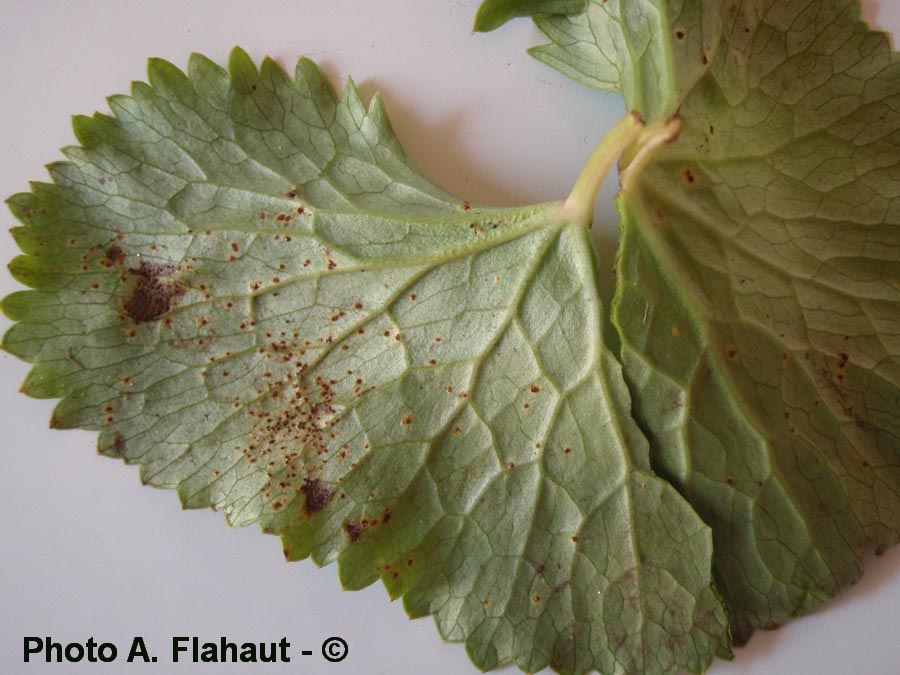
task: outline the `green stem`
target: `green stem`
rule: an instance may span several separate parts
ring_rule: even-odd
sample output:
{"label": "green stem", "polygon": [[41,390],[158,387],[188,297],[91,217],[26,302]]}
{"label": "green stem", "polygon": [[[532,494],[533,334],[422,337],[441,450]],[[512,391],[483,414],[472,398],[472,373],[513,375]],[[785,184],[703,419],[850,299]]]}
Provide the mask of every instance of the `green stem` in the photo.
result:
{"label": "green stem", "polygon": [[642,129],[633,145],[622,153],[619,166],[621,193],[625,195],[631,191],[645,168],[655,156],[659,148],[677,139],[682,126],[681,118],[672,117],[666,120],[655,122]]}
{"label": "green stem", "polygon": [[603,180],[618,156],[626,147],[636,140],[645,126],[637,112],[631,112],[620,119],[598,144],[579,176],[572,190],[563,205],[573,222],[589,227],[591,223],[596,198]]}

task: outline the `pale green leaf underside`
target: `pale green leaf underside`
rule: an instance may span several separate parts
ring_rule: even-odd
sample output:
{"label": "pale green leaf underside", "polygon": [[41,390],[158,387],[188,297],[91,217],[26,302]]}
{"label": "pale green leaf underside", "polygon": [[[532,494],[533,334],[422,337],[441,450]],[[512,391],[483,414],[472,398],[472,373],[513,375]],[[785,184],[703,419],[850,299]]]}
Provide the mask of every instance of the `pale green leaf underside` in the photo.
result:
{"label": "pale green leaf underside", "polygon": [[900,62],[884,37],[860,23],[857,1],[680,2],[660,0],[633,2],[593,2],[584,15],[537,20],[554,44],[536,50],[537,56],[591,86],[623,90],[627,104],[652,120],[678,112],[684,124],[681,136],[621,201],[623,239],[618,259],[619,288],[613,314],[623,340],[622,358],[639,420],[650,436],[653,465],[675,483],[714,530],[717,579],[732,608],[735,638],[743,642],[756,626],[770,627],[812,609],[860,577],[860,555],[870,543],[879,551],[897,542],[900,531],[900,151]]}
{"label": "pale green leaf underside", "polygon": [[735,638],[744,641],[756,626],[773,626],[811,610],[861,575],[860,556],[870,543],[879,551],[897,542],[900,531],[900,115],[900,59],[890,51],[885,37],[859,23],[856,3],[776,2],[755,10],[751,4],[723,17],[722,31],[707,71],[679,106],[684,125],[681,137],[645,174],[641,186],[624,200],[619,294],[613,312],[623,338],[623,357],[641,422],[651,435],[655,466],[679,487],[714,531],[717,579],[732,608]]}
{"label": "pale green leaf underside", "polygon": [[16,277],[37,290],[9,295],[2,307],[18,323],[5,335],[4,348],[35,364],[24,387],[30,395],[61,398],[53,424],[100,430],[100,451],[141,465],[147,483],[177,489],[186,506],[222,509],[233,524],[253,523],[282,536],[288,559],[337,560],[344,585],[359,589],[380,577],[414,616],[433,614],[445,638],[465,641],[475,663],[486,669],[512,660],[525,670],[640,672],[699,671],[728,648],[726,616],[711,586],[711,537],[708,529],[676,491],[652,474],[645,439],[630,417],[630,400],[618,364],[601,343],[601,313],[588,234],[557,203],[517,210],[485,210],[457,201],[419,176],[407,163],[377,98],[366,110],[351,84],[340,101],[312,62],[300,61],[294,81],[268,60],[259,73],[243,52],[234,52],[230,75],[202,57],[192,57],[188,77],[161,60],[150,63],[150,85],[136,84],[132,96],[109,99],[115,117],[78,118],[75,128],[83,147],[66,149],[69,162],[51,166],[53,182],[10,200],[24,226],[14,232],[25,254],[11,264]]}

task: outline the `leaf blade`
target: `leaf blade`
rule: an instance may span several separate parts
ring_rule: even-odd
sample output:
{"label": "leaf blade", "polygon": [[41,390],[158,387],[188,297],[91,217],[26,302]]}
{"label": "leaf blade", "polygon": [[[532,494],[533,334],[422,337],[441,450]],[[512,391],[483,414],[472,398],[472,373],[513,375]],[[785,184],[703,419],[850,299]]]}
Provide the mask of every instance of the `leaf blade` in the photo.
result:
{"label": "leaf blade", "polygon": [[[221,509],[233,525],[256,522],[266,531],[283,536],[287,557],[338,563],[343,584],[360,588],[381,577],[415,614],[438,614],[438,626],[450,639],[465,640],[476,663],[489,668],[511,661],[531,671],[549,665],[567,672],[623,664],[659,672],[702,668],[728,638],[724,612],[711,587],[709,531],[681,498],[649,471],[646,443],[627,413],[630,404],[619,367],[602,345],[594,263],[585,230],[557,203],[501,211],[475,207],[445,194],[410,168],[378,100],[365,109],[351,84],[340,99],[311,62],[301,61],[294,81],[269,61],[259,69],[238,50],[231,58],[231,79],[200,56],[192,58],[187,77],[163,61],[151,62],[151,85],[135,84],[131,97],[112,97],[113,117],[78,118],[77,129],[86,147],[68,149],[68,162],[53,166],[54,182],[13,201],[31,251],[22,264],[22,277],[40,289],[5,302],[22,319],[4,341],[36,364],[27,386],[30,393],[62,397],[51,424],[100,430],[100,452],[141,465],[141,478],[151,485],[176,489],[185,506]],[[639,527],[661,533],[664,520],[696,546],[665,546],[638,538]],[[481,560],[484,575],[452,579],[467,595],[442,595],[460,560]],[[604,511],[590,472],[600,471],[610,506]],[[614,529],[624,547],[609,546],[601,537]],[[581,451],[584,473],[565,465]],[[677,599],[670,605],[654,600],[663,591]],[[580,560],[567,579],[565,557]],[[446,548],[455,532],[461,548]]]}

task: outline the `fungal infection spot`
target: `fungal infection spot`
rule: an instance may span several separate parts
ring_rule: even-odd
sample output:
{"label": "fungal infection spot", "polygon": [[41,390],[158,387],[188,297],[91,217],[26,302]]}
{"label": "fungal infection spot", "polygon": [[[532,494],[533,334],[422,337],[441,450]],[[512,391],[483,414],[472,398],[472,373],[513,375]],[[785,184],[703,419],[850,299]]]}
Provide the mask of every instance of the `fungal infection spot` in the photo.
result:
{"label": "fungal infection spot", "polygon": [[177,268],[173,265],[163,265],[142,261],[140,267],[130,269],[129,274],[134,280],[133,288],[130,296],[123,305],[124,312],[137,323],[156,320],[171,310],[175,302],[187,291],[180,283],[170,278]]}

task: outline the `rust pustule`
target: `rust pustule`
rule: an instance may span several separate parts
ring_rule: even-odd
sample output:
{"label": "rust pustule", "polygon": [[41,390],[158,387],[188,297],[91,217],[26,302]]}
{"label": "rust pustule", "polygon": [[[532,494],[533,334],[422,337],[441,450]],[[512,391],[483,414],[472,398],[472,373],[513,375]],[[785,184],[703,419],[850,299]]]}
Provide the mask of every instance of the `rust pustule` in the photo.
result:
{"label": "rust pustule", "polygon": [[332,491],[331,487],[317,479],[312,479],[306,478],[301,488],[306,498],[305,508],[308,514],[314,514],[323,510],[328,504],[332,495]]}
{"label": "rust pustule", "polygon": [[163,265],[142,261],[140,267],[129,269],[128,273],[133,279],[134,284],[131,294],[123,306],[125,313],[137,323],[157,320],[171,309],[179,298],[185,293],[186,289],[178,282],[169,278],[176,270],[175,265]]}
{"label": "rust pustule", "polygon": [[360,539],[362,532],[362,528],[359,523],[348,522],[343,524],[343,528],[348,537],[352,543],[356,542]]}

